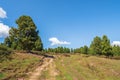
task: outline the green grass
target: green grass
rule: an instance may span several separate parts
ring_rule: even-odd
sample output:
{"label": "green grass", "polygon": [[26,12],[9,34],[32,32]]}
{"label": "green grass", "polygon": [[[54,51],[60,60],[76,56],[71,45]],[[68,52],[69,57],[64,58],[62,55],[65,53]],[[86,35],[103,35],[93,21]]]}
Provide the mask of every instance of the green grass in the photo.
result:
{"label": "green grass", "polygon": [[4,61],[0,63],[0,80],[3,79],[16,80],[16,79],[21,77],[25,77],[28,75],[26,73],[33,70],[38,63],[40,62],[40,58],[36,57],[32,55],[19,53],[20,54],[12,54],[11,57],[13,59],[5,61]]}
{"label": "green grass", "polygon": [[120,78],[120,60],[114,60],[103,58],[101,58],[93,56],[87,57],[84,55],[71,55],[71,57],[67,57],[60,55],[62,56],[58,56],[55,61],[56,67],[59,73],[60,74],[56,76],[56,80],[119,80]]}

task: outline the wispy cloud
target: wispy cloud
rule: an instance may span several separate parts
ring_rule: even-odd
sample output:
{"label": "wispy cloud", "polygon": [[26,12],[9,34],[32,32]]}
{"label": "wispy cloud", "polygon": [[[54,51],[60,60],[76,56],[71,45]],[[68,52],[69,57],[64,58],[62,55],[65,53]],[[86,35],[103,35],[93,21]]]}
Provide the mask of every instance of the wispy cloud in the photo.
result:
{"label": "wispy cloud", "polygon": [[115,45],[116,46],[120,46],[120,41],[113,41],[111,45],[114,46]]}
{"label": "wispy cloud", "polygon": [[72,43],[65,41],[61,41],[56,38],[57,37],[51,37],[53,38],[49,38],[50,43],[51,41],[51,46],[58,45],[68,45]]}
{"label": "wispy cloud", "polygon": [[0,18],[7,18],[7,16],[6,11],[2,8],[0,6]]}

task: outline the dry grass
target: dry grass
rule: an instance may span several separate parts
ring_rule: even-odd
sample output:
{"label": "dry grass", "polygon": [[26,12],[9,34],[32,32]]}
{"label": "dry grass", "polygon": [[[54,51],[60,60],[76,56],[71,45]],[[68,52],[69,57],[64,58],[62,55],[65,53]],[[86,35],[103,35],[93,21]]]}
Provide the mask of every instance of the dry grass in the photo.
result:
{"label": "dry grass", "polygon": [[30,71],[35,70],[33,69],[37,67],[36,66],[40,63],[40,59],[42,58],[38,57],[37,57],[31,54],[19,53],[15,53],[17,54],[12,54],[11,57],[13,59],[5,61],[4,60],[1,64],[0,62],[0,80],[4,79],[7,80],[16,80],[18,78],[23,78],[27,77],[27,76],[26,72],[27,73]]}
{"label": "dry grass", "polygon": [[120,78],[120,60],[115,60],[103,58],[101,58],[93,56],[87,57],[89,56],[81,55],[71,55],[71,57],[60,56],[55,60],[56,64],[56,67],[59,72],[59,74],[56,78],[56,80],[119,80]]}
{"label": "dry grass", "polygon": [[[55,59],[53,59],[53,60],[48,66],[44,67],[44,68],[41,72],[38,80],[119,80],[120,78],[120,60],[116,60],[112,59],[103,58],[92,56],[88,56],[80,54],[68,55],[63,55],[57,54],[59,55],[55,55]],[[4,79],[9,80],[16,80],[17,78],[22,79],[28,76],[27,75],[26,73],[31,72],[32,72],[37,68],[40,63],[41,56],[39,56],[31,54],[25,54],[17,53],[12,55],[12,60],[8,61],[3,61],[5,62],[0,63],[0,80]],[[49,59],[45,59],[44,61],[45,63],[49,62]],[[30,77],[29,75],[28,77]]]}

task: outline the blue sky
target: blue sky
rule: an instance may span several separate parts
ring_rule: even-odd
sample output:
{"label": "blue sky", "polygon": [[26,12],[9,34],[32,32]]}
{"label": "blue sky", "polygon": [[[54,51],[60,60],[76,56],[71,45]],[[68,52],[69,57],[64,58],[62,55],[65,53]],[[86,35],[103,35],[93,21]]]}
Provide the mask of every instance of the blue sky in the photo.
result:
{"label": "blue sky", "polygon": [[[7,17],[8,18],[0,18],[0,22],[10,27],[12,26],[17,27],[16,23],[15,25],[15,20],[19,18],[19,16],[23,15],[27,15],[31,16],[34,21],[35,25],[36,23],[37,28],[40,32],[40,35],[43,42],[45,48],[52,47],[56,47],[56,45],[51,45],[50,38],[53,38],[58,40],[60,44],[63,43],[62,45],[60,46],[63,46],[75,48],[80,47],[84,45],[88,45],[88,47],[95,36],[100,36],[100,37],[105,34],[108,36],[111,41],[111,42],[116,41],[120,41],[120,35],[119,37],[120,29],[120,0],[19,0],[21,1],[15,0],[0,0],[0,7],[4,9],[6,11]],[[3,42],[3,38],[0,38],[0,42]],[[68,44],[64,44],[66,42],[70,43]]]}

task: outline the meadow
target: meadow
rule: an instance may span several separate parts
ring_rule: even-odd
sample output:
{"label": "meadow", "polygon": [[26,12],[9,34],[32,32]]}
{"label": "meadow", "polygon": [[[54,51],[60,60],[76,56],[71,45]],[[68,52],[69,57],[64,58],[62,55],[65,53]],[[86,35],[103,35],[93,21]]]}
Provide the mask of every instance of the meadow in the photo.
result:
{"label": "meadow", "polygon": [[[119,80],[120,78],[120,60],[109,59],[107,58],[93,56],[89,56],[81,54],[76,54],[67,56],[63,55],[56,55],[56,58],[54,59],[53,66],[52,68],[49,66],[48,69],[44,70],[39,80]],[[50,74],[52,69],[52,72],[53,71],[52,75]]]}
{"label": "meadow", "polygon": [[[46,57],[38,55],[26,53],[15,53],[10,55],[11,59],[10,60],[6,60],[0,63],[0,80],[18,80],[16,79],[25,80],[33,80],[30,78],[32,75],[35,79],[34,80],[119,80],[120,78],[120,60],[107,58],[99,56],[91,56],[83,54],[51,54],[55,57],[54,58],[50,57]],[[37,71],[34,70],[38,69],[37,70]],[[38,73],[37,75],[35,74]]]}
{"label": "meadow", "polygon": [[19,78],[26,78],[27,77],[29,73],[27,72],[32,72],[39,64],[40,66],[40,61],[41,57],[37,56],[37,58],[35,55],[23,53],[13,53],[15,54],[11,54],[10,57],[9,55],[10,59],[7,59],[1,62],[0,65],[0,80],[15,80]]}

